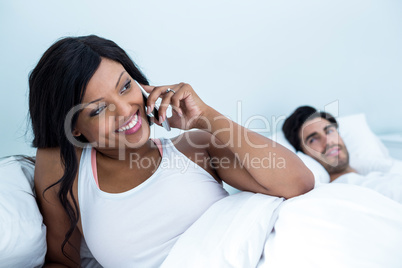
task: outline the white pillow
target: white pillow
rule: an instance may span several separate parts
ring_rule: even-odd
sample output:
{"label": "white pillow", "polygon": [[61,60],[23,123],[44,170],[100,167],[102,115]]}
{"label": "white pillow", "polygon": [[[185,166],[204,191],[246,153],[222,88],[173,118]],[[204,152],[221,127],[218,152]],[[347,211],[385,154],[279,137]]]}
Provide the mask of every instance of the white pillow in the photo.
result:
{"label": "white pillow", "polygon": [[0,161],[0,228],[1,232],[0,247],[0,267],[40,267],[43,265],[46,252],[46,228],[44,224],[35,199],[35,194],[33,188],[33,180],[34,166],[23,160],[18,160],[14,157],[8,157]]}
{"label": "white pillow", "polygon": [[321,183],[328,183],[330,182],[330,178],[329,174],[321,164],[317,161],[311,157],[299,151],[299,152],[296,153],[298,156],[304,163],[312,172],[314,176],[315,180],[315,187],[316,187]]}
{"label": "white pillow", "polygon": [[350,158],[350,165],[360,173],[364,175],[374,171],[386,172],[390,170],[393,162],[386,147],[372,131],[368,125],[364,114],[358,114],[354,115],[346,116],[337,119],[339,126],[339,132],[349,152]]}

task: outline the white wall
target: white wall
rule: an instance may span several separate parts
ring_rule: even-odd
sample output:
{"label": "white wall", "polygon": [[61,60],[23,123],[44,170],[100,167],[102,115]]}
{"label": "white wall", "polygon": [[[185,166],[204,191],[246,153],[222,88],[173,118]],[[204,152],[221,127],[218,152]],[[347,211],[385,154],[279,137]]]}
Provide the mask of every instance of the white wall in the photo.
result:
{"label": "white wall", "polygon": [[[214,0],[192,1],[179,0],[129,1],[52,1],[48,0],[30,1],[0,1],[0,106],[1,138],[0,157],[11,154],[35,154],[30,145],[31,136],[27,132],[28,75],[44,51],[61,36],[96,34],[113,40],[125,49],[143,70],[153,84],[158,85],[184,81],[192,84],[204,101],[243,125],[253,116],[260,115],[266,118],[271,131],[283,123],[283,116],[287,116],[299,105],[309,104],[322,109],[328,104],[335,102],[341,115],[363,112],[367,115],[368,122],[376,133],[402,132],[402,74],[402,1],[393,0],[341,0],[335,1],[315,0],[262,0],[224,1]],[[262,120],[254,120],[249,127],[265,127]]]}

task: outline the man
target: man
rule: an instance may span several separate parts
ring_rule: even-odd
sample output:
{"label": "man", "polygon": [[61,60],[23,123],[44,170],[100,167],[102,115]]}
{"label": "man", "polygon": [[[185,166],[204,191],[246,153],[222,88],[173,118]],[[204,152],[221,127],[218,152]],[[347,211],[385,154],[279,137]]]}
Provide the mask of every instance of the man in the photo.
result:
{"label": "man", "polygon": [[301,151],[319,162],[326,170],[329,174],[331,183],[336,180],[336,182],[354,184],[370,188],[399,202],[402,203],[402,176],[399,174],[387,174],[376,172],[370,173],[365,176],[358,174],[356,170],[351,167],[349,163],[349,153],[338,131],[338,124],[335,118],[329,113],[317,111],[315,108],[308,106],[300,106],[285,121],[282,129],[286,138],[297,151]]}

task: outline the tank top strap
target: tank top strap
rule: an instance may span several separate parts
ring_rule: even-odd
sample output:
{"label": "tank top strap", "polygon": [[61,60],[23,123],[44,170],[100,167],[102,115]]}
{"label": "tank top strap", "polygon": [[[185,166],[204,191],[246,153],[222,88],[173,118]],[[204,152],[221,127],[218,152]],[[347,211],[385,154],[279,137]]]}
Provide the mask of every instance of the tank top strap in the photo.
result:
{"label": "tank top strap", "polygon": [[[88,145],[83,148],[80,159],[80,170],[82,170],[86,167],[91,167],[92,169],[92,161],[94,161],[95,159],[95,165],[96,165],[96,152],[93,148],[92,146]],[[96,166],[95,166],[95,170],[96,170]]]}
{"label": "tank top strap", "polygon": [[168,138],[160,138],[159,140],[161,144],[161,148],[162,147],[165,154],[173,152],[178,152],[177,148],[174,145],[172,141]]}
{"label": "tank top strap", "polygon": [[151,139],[155,144],[157,147],[161,156],[163,156],[163,146],[161,140],[157,138],[158,139]]}
{"label": "tank top strap", "polygon": [[97,186],[99,187],[99,185],[97,173],[96,155],[96,151],[93,147],[91,150],[91,164],[93,176],[95,180]]}
{"label": "tank top strap", "polygon": [[79,185],[83,186],[87,183],[88,177],[91,178],[95,178],[95,181],[97,185],[98,183],[97,179],[96,164],[96,152],[91,145],[86,145],[88,146],[84,147],[81,154],[78,175],[78,181]]}
{"label": "tank top strap", "polygon": [[[86,160],[85,159],[88,159],[88,153],[90,156],[90,161],[92,169],[92,173],[95,180],[95,182],[99,189],[99,183],[97,173],[96,154],[96,150],[92,147],[88,146],[84,148],[82,154],[81,159],[84,159],[85,162]],[[150,139],[154,142],[158,149],[161,156],[162,158],[163,156],[163,145],[160,139]]]}

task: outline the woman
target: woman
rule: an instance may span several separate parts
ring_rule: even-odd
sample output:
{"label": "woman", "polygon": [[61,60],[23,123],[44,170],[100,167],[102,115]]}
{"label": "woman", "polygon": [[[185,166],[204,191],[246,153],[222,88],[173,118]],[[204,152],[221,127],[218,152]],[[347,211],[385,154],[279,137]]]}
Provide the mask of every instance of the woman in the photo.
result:
{"label": "woman", "polygon": [[[294,154],[264,137],[248,130],[228,119],[202,101],[190,85],[183,83],[173,85],[153,87],[122,49],[111,41],[93,35],[89,36],[64,38],[54,44],[46,51],[29,77],[30,95],[30,112],[34,135],[33,145],[38,148],[36,157],[35,184],[39,203],[47,229],[48,248],[46,263],[71,267],[80,266],[80,239],[84,238],[94,256],[104,267],[156,267],[161,264],[176,240],[210,205],[228,194],[222,187],[222,180],[238,189],[288,198],[302,194],[312,189],[314,184],[312,174]],[[149,114],[153,109],[158,98],[162,98],[158,125],[166,119],[172,127],[185,130],[196,129],[172,139],[150,140]],[[263,160],[269,155],[284,160],[280,167],[265,167]],[[149,98],[145,100],[136,81],[150,93]],[[170,104],[174,111],[172,117],[167,118],[166,109]]]}

